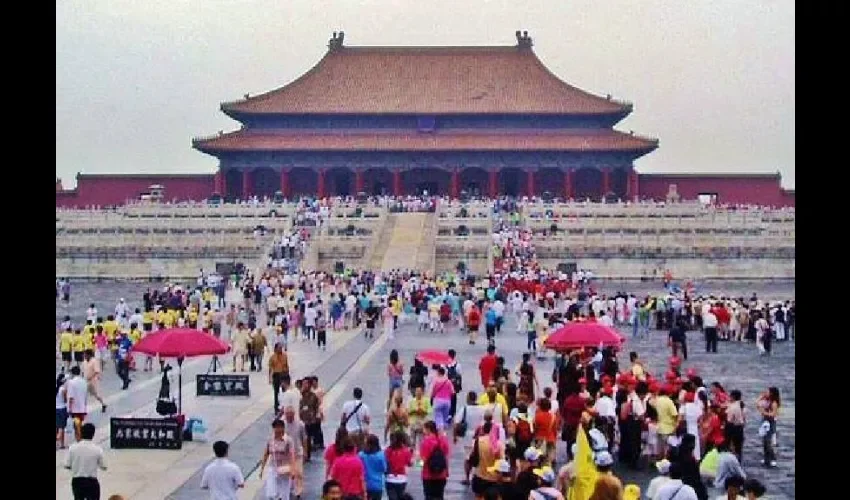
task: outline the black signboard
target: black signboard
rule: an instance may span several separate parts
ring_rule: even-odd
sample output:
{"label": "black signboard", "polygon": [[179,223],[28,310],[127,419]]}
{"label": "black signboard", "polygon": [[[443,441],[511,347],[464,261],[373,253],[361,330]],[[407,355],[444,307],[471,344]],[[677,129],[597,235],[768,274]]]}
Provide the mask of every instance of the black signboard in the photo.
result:
{"label": "black signboard", "polygon": [[182,429],[178,420],[173,418],[110,418],[110,448],[115,449],[173,449],[178,450],[182,448]]}
{"label": "black signboard", "polygon": [[196,392],[196,396],[250,396],[249,383],[249,376],[240,374],[216,374],[198,374],[196,382],[197,387]]}

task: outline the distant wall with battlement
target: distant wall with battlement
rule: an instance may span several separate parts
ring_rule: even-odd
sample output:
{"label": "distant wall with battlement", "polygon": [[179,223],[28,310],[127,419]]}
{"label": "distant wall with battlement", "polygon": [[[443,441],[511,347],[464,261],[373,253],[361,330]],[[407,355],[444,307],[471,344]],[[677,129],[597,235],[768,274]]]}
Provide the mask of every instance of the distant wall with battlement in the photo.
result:
{"label": "distant wall with battlement", "polygon": [[675,185],[681,200],[696,200],[702,194],[717,194],[717,204],[747,204],[779,207],[794,206],[794,190],[783,190],[781,186],[781,178],[779,174],[770,175],[746,174],[737,175],[733,174],[701,175],[639,174],[639,194],[641,199],[666,200],[671,185]]}
{"label": "distant wall with battlement", "polygon": [[214,191],[214,174],[167,175],[79,174],[77,178],[77,185],[74,190],[56,191],[56,207],[116,206],[125,204],[129,201],[135,201],[153,185],[160,185],[164,187],[165,201],[174,200],[180,201],[193,200],[199,201],[207,199]]}

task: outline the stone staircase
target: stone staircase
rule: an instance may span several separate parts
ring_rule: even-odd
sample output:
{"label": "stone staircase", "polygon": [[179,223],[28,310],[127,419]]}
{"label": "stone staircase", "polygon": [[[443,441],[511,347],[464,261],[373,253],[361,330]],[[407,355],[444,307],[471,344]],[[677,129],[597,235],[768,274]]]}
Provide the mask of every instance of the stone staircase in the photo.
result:
{"label": "stone staircase", "polygon": [[396,214],[387,214],[379,232],[376,237],[363,261],[368,267],[368,269],[373,271],[382,269],[383,260],[389,247],[391,238],[396,224]]}
{"label": "stone staircase", "polygon": [[[388,246],[383,251],[383,258],[380,265],[380,270],[403,269],[416,269],[421,265],[433,261],[434,250],[433,237],[428,238],[428,233],[433,231],[433,222],[434,214],[428,213],[398,213],[388,215],[388,221],[393,227],[384,232],[380,244]],[[372,261],[374,266],[377,262],[378,252],[376,251]],[[430,246],[426,244],[428,239],[431,243]]]}

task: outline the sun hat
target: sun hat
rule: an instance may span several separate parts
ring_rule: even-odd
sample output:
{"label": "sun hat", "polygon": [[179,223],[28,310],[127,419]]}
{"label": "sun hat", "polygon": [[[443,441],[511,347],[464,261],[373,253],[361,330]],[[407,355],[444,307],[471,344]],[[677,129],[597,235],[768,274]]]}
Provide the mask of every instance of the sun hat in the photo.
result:
{"label": "sun hat", "polygon": [[600,451],[595,454],[594,461],[597,467],[605,467],[612,466],[614,462],[612,455],[607,451]]}

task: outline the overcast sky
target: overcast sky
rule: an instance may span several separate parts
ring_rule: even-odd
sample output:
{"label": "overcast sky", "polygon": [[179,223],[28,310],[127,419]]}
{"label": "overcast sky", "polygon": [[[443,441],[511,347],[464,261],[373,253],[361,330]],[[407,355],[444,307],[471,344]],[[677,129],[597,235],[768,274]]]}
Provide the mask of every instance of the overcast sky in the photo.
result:
{"label": "overcast sky", "polygon": [[509,0],[142,0],[64,0],[57,3],[56,173],[69,187],[76,173],[201,173],[214,171],[218,161],[191,148],[191,138],[239,127],[219,111],[220,102],[269,91],[300,76],[323,56],[332,31],[344,29],[346,45],[514,45],[516,29],[528,30],[539,57],[560,79],[596,94],[634,102],[634,113],[616,127],[661,139],[659,149],[635,163],[640,172],[782,172],[784,187],[795,186],[795,6],[793,0]]}

